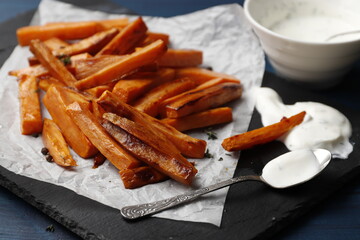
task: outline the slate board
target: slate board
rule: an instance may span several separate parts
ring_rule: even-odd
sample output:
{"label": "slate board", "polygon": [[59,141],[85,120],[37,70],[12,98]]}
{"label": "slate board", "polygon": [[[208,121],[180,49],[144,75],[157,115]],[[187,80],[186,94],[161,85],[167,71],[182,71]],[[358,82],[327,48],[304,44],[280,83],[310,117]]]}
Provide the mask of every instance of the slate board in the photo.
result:
{"label": "slate board", "polygon": [[[281,190],[271,189],[260,183],[250,182],[235,185],[230,188],[225,205],[221,228],[208,224],[177,221],[155,218],[147,218],[136,221],[125,221],[121,216],[118,210],[104,205],[79,195],[68,189],[17,175],[0,166],[0,184],[8,189],[83,238],[88,239],[193,239],[264,239],[269,238],[314,207],[320,202],[335,192],[360,173],[360,149],[355,147],[348,160],[334,159],[327,168],[324,173],[307,183],[291,189]],[[308,90],[287,82],[270,73],[266,72],[264,78],[263,85],[273,88],[280,94],[286,104],[291,104],[297,101],[318,101],[337,108],[349,118],[353,126],[353,136],[351,141],[358,144],[360,140],[360,130],[359,97],[360,83],[357,79],[360,75],[360,69],[358,65],[346,78],[343,84],[332,90],[325,92],[314,91]],[[263,166],[269,160],[286,151],[285,147],[279,142],[274,142],[266,145],[242,152],[235,175],[242,175],[254,173],[259,173]],[[34,12],[28,12],[0,25],[1,38],[0,45],[0,61],[1,65],[11,52],[16,43],[15,28],[28,24]],[[98,9],[119,12],[128,10],[102,2],[99,6],[96,1],[77,1],[75,5],[86,6],[92,9]],[[259,114],[255,112],[251,121],[249,129],[253,129],[261,126]]]}

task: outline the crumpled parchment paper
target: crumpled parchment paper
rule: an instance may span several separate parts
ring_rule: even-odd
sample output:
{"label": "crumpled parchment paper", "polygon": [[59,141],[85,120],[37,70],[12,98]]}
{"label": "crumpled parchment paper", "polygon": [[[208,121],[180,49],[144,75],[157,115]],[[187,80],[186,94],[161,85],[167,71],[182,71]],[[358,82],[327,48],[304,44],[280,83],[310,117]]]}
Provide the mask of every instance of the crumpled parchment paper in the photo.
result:
{"label": "crumpled parchment paper", "polygon": [[[264,70],[264,54],[257,39],[246,21],[242,8],[236,4],[218,6],[189,14],[170,18],[152,17],[143,17],[150,30],[156,32],[170,33],[171,47],[176,48],[190,48],[202,50],[204,54],[204,65],[212,67],[214,71],[221,72],[233,75],[241,79],[244,90],[243,98],[229,104],[233,109],[234,122],[213,128],[217,134],[218,140],[207,140],[207,136],[203,130],[193,131],[188,134],[208,141],[208,150],[214,158],[193,159],[199,172],[192,187],[184,186],[172,180],[150,185],[134,190],[125,190],[116,169],[108,162],[96,169],[92,169],[93,161],[83,159],[73,154],[78,163],[77,167],[71,170],[66,169],[46,161],[40,152],[43,146],[41,137],[24,136],[20,134],[18,92],[16,79],[7,75],[10,70],[23,68],[27,66],[27,57],[31,55],[27,47],[16,47],[11,55],[0,70],[0,143],[0,164],[11,171],[29,177],[65,187],[94,200],[118,209],[124,206],[154,201],[180,194],[195,188],[203,187],[232,177],[239,157],[238,153],[228,155],[221,147],[221,143],[224,138],[246,131],[253,111],[254,102],[250,94],[252,88],[260,85]],[[188,221],[205,222],[220,226],[224,203],[228,189],[226,188],[205,196],[194,202],[154,215],[158,217]],[[79,8],[72,5],[50,0],[44,0],[39,4],[38,15],[34,24],[41,24],[54,21],[67,21],[90,20],[122,17],[97,11],[91,11]],[[50,117],[44,108],[44,116]],[[136,17],[129,16],[131,20]],[[220,157],[224,160],[219,161]]]}

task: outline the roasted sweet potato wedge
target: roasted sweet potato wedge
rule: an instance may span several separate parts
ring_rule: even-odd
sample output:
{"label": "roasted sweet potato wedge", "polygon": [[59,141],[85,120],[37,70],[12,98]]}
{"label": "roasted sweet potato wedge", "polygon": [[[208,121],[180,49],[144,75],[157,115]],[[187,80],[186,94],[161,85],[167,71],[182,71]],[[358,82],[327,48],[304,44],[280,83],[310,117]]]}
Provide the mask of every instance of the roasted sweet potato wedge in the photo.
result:
{"label": "roasted sweet potato wedge", "polygon": [[62,82],[52,77],[48,76],[39,79],[39,88],[44,91],[46,92],[50,87],[52,85],[58,86],[61,87],[65,87],[66,85]]}
{"label": "roasted sweet potato wedge", "polygon": [[23,75],[19,80],[19,89],[20,111],[20,115],[21,133],[24,135],[29,135],[34,134],[41,133],[43,126],[43,124],[41,112],[41,108],[39,98],[37,79],[33,76],[29,76]]}
{"label": "roasted sweet potato wedge", "polygon": [[132,189],[141,187],[145,185],[160,182],[165,180],[169,178],[169,177],[151,167],[147,166],[142,166],[144,167],[140,167],[132,169],[124,169],[119,172],[121,178],[126,189]]}
{"label": "roasted sweet potato wedge", "polygon": [[113,165],[120,170],[125,169],[129,169],[138,167],[142,165],[142,162],[133,157],[133,156],[119,145],[107,132],[101,125],[96,117],[85,107],[81,104],[75,102],[67,106],[67,111],[72,119],[81,130],[88,138],[92,143]]}
{"label": "roasted sweet potato wedge", "polygon": [[139,47],[143,47],[152,43],[158,40],[162,40],[166,45],[169,45],[169,41],[170,37],[168,34],[153,32],[147,32],[147,36],[144,41],[140,44],[139,43]]}
{"label": "roasted sweet potato wedge", "polygon": [[160,68],[156,73],[149,76],[150,77],[144,76],[147,78],[135,79],[122,79],[117,82],[112,91],[115,94],[123,101],[127,103],[131,103],[136,99],[152,88],[164,83],[168,82],[174,79],[175,74],[175,70],[170,68]]}
{"label": "roasted sweet potato wedge", "polygon": [[103,125],[106,130],[125,148],[138,158],[145,162],[150,166],[162,173],[183,184],[190,185],[193,179],[197,172],[196,168],[192,164],[185,160],[176,158],[150,146],[144,142],[111,123],[107,122],[103,123]]}
{"label": "roasted sweet potato wedge", "polygon": [[195,67],[202,64],[203,60],[203,56],[202,51],[197,50],[179,49],[168,49],[168,51],[160,58],[158,62],[160,67]]}
{"label": "roasted sweet potato wedge", "polygon": [[189,67],[191,68],[181,68],[177,69],[176,76],[177,77],[188,77],[192,79],[197,82],[198,85],[203,84],[203,83],[215,78],[221,78],[229,80],[239,81],[238,79],[233,76],[222,73],[215,72],[207,69],[194,67]]}
{"label": "roasted sweet potato wedge", "polygon": [[26,76],[41,77],[47,76],[49,75],[49,71],[43,66],[39,64],[37,65],[32,66],[17,70],[13,70],[9,72],[10,77],[11,76],[14,76],[20,78],[21,76],[28,75]]}
{"label": "roasted sweet potato wedge", "polygon": [[222,145],[225,150],[230,151],[236,151],[250,148],[256,145],[264,144],[273,141],[277,139],[302,122],[307,112],[302,112],[289,118],[283,117],[280,122],[267,126],[257,129],[241,134],[230,137],[223,140]]}
{"label": "roasted sweet potato wedge", "polygon": [[222,83],[230,82],[240,84],[240,81],[236,80],[232,80],[220,78],[216,78],[211,80],[210,80],[200,85],[199,85],[195,88],[177,95],[173,97],[167,99],[162,102],[159,107],[159,110],[162,117],[166,117],[166,106],[184,97],[186,97],[186,95],[190,95],[204,89],[221,84]]}
{"label": "roasted sweet potato wedge", "polygon": [[127,53],[135,47],[139,43],[143,41],[146,37],[147,27],[141,17],[136,19],[136,20],[129,24],[118,34],[103,48],[101,50],[97,55],[122,55]]}
{"label": "roasted sweet potato wedge", "polygon": [[166,118],[161,120],[162,122],[167,124],[182,132],[188,130],[206,127],[212,126],[218,124],[226,123],[232,121],[232,109],[228,107],[224,107],[220,108],[217,108],[197,113],[183,117],[179,118]]}
{"label": "roasted sweet potato wedge", "polygon": [[111,28],[111,29],[99,32],[87,38],[74,43],[68,46],[58,49],[52,51],[54,55],[60,56],[61,55],[67,55],[69,56],[87,52],[88,53],[93,55],[97,53],[99,51],[115,37],[119,32],[120,31],[116,28]]}
{"label": "roasted sweet potato wedge", "polygon": [[116,95],[106,90],[102,95],[97,101],[107,112],[111,112],[116,114],[127,118],[135,122],[140,123],[144,125],[150,125],[154,130],[163,133],[179,150],[182,154],[188,157],[197,158],[203,158],[205,152],[206,146],[206,141],[199,139],[193,138],[187,135],[180,132],[174,128],[168,125],[163,123],[159,120],[139,111],[131,106],[125,103],[118,99]]}
{"label": "roasted sweet potato wedge", "polygon": [[44,121],[44,125],[42,135],[42,139],[45,147],[47,148],[55,163],[59,165],[64,167],[77,166],[76,162],[72,157],[66,142],[60,130],[57,126],[55,122],[49,119],[45,118]]}
{"label": "roasted sweet potato wedge", "polygon": [[177,118],[189,115],[193,113],[199,112],[220,106],[226,103],[241,97],[242,92],[242,88],[240,84],[232,83],[223,83],[218,85],[192,92],[187,94],[181,98],[176,100],[165,106],[165,113],[166,117],[171,118]]}
{"label": "roasted sweet potato wedge", "polygon": [[162,102],[168,98],[172,97],[186,91],[195,87],[195,83],[191,79],[187,78],[183,78],[173,81],[162,84],[146,93],[145,95],[136,101],[133,105],[135,108],[149,115],[154,117],[159,114],[159,107]]}
{"label": "roasted sweet potato wedge", "polygon": [[32,40],[30,44],[30,49],[40,62],[43,66],[47,68],[51,75],[64,83],[68,86],[74,86],[74,83],[77,81],[73,75],[69,72],[61,61],[52,54],[50,50],[46,47],[46,45],[39,40]]}
{"label": "roasted sweet potato wedge", "polygon": [[51,86],[48,90],[43,99],[43,103],[51,115],[53,120],[61,130],[63,135],[67,142],[76,153],[80,156],[84,158],[88,158],[94,156],[98,152],[96,148],[83,133],[80,129],[70,117],[66,111],[66,106],[73,102],[80,102],[83,104],[87,104],[88,109],[90,106],[87,99],[71,90],[56,86]]}
{"label": "roasted sweet potato wedge", "polygon": [[92,57],[90,58],[73,61],[72,60],[72,65],[76,79],[82,79],[87,77],[97,72],[106,67],[115,63],[124,57],[125,56],[109,55],[104,55],[102,56]]}
{"label": "roasted sweet potato wedge", "polygon": [[70,22],[56,22],[48,23],[42,26],[28,26],[19,28],[16,32],[19,44],[23,46],[29,45],[31,40],[38,39],[44,41],[51,38],[56,37],[63,40],[73,40],[86,38],[91,36],[98,32],[115,27],[120,29],[124,27],[128,24],[128,18],[117,18],[119,19],[114,19],[94,21]]}
{"label": "roasted sweet potato wedge", "polygon": [[78,89],[82,90],[90,88],[95,86],[102,85],[121,78],[135,70],[140,67],[154,62],[166,52],[167,48],[165,44],[160,40],[159,40],[145,47],[141,50],[133,53],[123,58],[115,63],[110,65],[99,71],[75,83],[75,85]]}

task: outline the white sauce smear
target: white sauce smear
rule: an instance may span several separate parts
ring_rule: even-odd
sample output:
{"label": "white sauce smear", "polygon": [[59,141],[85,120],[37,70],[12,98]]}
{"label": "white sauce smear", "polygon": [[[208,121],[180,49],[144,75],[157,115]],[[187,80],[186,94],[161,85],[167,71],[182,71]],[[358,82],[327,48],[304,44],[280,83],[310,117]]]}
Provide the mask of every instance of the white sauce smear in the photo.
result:
{"label": "white sauce smear", "polygon": [[322,169],[321,164],[311,150],[306,149],[302,150],[298,150],[286,153],[274,159],[267,164],[264,168],[262,174],[262,178],[270,185],[276,188],[282,188],[290,186],[306,181],[310,179],[319,173]]}
{"label": "white sauce smear", "polygon": [[329,150],[333,155],[335,157],[346,159],[353,149],[353,147],[349,140],[352,130],[349,120],[339,111],[329,106],[315,102],[299,102],[292,105],[285,105],[278,94],[273,90],[269,88],[259,88],[255,90],[256,102],[256,108],[261,115],[263,125],[266,126],[280,121],[282,117],[290,117],[303,111],[306,111],[306,115],[304,121],[299,125],[295,127],[288,133],[281,137],[279,140],[283,142],[289,150],[308,149],[316,149],[321,148]]}

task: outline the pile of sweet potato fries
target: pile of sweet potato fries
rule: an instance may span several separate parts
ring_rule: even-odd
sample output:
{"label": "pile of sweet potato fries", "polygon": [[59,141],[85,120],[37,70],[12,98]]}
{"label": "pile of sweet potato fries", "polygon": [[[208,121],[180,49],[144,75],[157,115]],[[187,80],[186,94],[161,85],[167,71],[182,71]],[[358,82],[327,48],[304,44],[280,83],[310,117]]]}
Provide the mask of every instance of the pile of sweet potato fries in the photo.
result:
{"label": "pile of sweet potato fries", "polygon": [[[168,49],[170,39],[168,34],[150,32],[141,17],[131,22],[126,18],[99,21],[50,23],[40,26],[28,26],[17,29],[18,44],[29,47],[34,56],[29,58],[29,67],[8,73],[19,78],[20,117],[22,134],[30,135],[41,133],[44,144],[56,164],[66,167],[72,167],[78,165],[69,152],[69,145],[81,158],[94,158],[96,167],[107,158],[118,170],[126,188],[134,188],[171,178],[179,182],[190,185],[198,170],[186,158],[203,158],[206,148],[206,141],[194,138],[181,132],[191,129],[204,127],[232,121],[232,110],[227,107],[219,107],[242,96],[242,88],[239,80],[232,76],[202,68],[202,52],[197,50]],[[43,119],[41,113],[43,104],[53,119]],[[46,92],[44,98],[40,102],[38,88]]]}

